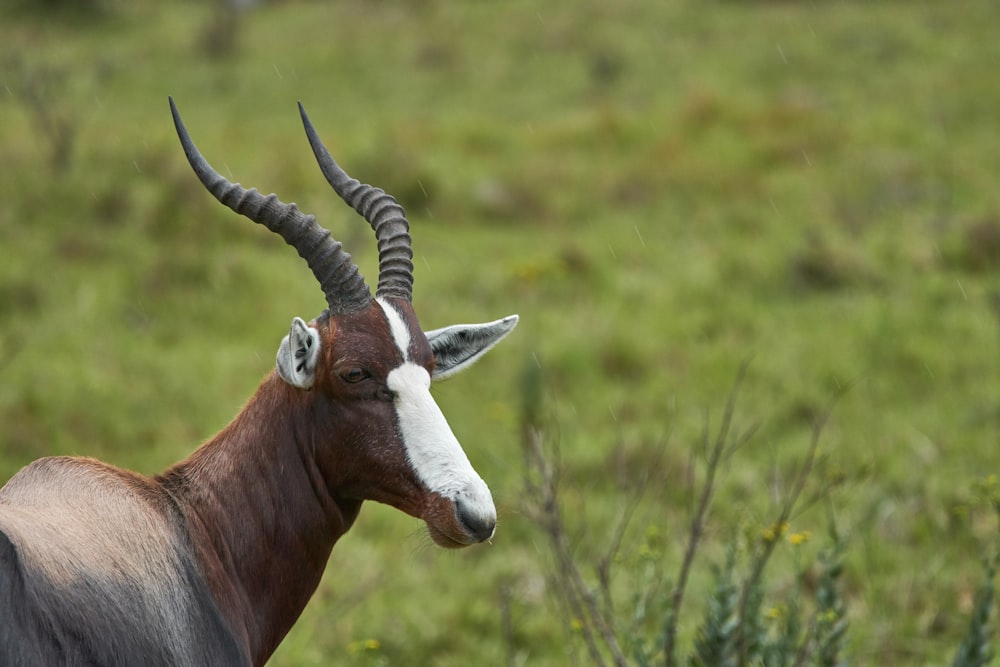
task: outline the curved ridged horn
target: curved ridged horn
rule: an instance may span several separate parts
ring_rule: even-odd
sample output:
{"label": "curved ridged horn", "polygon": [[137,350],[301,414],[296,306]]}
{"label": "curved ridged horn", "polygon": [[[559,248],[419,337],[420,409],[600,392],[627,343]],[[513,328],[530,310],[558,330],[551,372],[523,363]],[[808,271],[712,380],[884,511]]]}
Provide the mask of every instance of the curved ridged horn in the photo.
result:
{"label": "curved ridged horn", "polygon": [[409,225],[402,207],[393,197],[380,189],[353,179],[336,163],[318,136],[303,106],[300,101],[299,109],[307,136],[323,175],[339,196],[369,222],[375,232],[379,253],[379,275],[376,295],[380,297],[394,297],[410,302],[412,298],[413,271],[411,238],[409,234]]}
{"label": "curved ridged horn", "polygon": [[344,251],[341,244],[332,238],[330,232],[318,224],[314,216],[303,213],[293,204],[284,204],[273,194],[265,196],[254,188],[248,190],[239,184],[233,184],[215,171],[198,151],[181,120],[173,99],[169,98],[171,110],[176,129],[189,163],[202,183],[216,199],[238,213],[278,234],[305,259],[325,294],[332,315],[361,311],[373,301],[369,289],[349,254]]}

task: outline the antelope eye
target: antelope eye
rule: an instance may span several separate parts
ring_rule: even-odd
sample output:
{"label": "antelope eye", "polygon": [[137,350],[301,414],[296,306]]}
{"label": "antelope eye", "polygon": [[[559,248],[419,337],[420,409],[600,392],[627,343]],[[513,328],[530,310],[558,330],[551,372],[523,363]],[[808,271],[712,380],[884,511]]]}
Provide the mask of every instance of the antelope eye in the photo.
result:
{"label": "antelope eye", "polygon": [[340,376],[345,382],[353,384],[358,383],[370,377],[370,374],[365,369],[355,367],[341,373]]}

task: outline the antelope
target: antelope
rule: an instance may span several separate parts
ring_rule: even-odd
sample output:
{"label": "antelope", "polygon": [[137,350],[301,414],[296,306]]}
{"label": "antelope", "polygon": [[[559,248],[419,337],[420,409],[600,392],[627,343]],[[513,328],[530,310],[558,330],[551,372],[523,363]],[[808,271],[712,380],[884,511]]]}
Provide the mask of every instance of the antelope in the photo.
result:
{"label": "antelope", "polygon": [[518,321],[516,314],[493,322],[423,331],[412,306],[413,265],[409,224],[399,203],[383,191],[350,178],[331,157],[299,103],[305,132],[325,179],[373,228],[379,248],[379,276],[374,298],[350,256],[314,218],[296,207],[229,181],[216,172],[195,147],[171,98],[173,122],[189,163],[204,186],[219,202],[281,236],[307,263],[326,297],[327,309],[309,323],[296,316],[277,350],[276,365],[229,426],[161,474],[146,476],[86,457],[49,456],[26,465],[0,491],[0,665],[262,665],[285,637],[317,588],[334,546],[355,521],[365,499],[388,504],[424,521],[430,536],[441,547],[458,548],[492,539],[497,514],[488,486],[475,471],[430,392],[431,383],[467,368],[511,331]]}

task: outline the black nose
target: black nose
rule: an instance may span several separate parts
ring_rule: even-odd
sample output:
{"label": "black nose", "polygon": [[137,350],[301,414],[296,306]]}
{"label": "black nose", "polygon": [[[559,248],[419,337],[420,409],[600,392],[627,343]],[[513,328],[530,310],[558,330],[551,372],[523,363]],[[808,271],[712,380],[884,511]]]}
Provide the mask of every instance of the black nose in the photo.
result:
{"label": "black nose", "polygon": [[495,511],[477,511],[477,508],[466,503],[456,502],[455,509],[457,521],[464,531],[471,537],[473,542],[482,542],[488,540],[493,536],[496,525]]}

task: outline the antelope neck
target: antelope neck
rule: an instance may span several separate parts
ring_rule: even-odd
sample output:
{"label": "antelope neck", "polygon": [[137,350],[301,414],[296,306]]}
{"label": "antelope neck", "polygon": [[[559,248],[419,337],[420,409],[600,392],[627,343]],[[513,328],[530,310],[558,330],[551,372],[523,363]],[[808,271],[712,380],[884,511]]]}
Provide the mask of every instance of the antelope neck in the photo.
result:
{"label": "antelope neck", "polygon": [[302,414],[302,403],[294,400],[294,391],[272,372],[242,412],[221,433],[160,477],[184,516],[208,584],[233,631],[252,647],[252,663],[262,665],[297,619],[320,582],[334,544],[350,527],[360,511],[361,501],[336,500],[331,496],[313,457],[309,455],[309,415]]}

